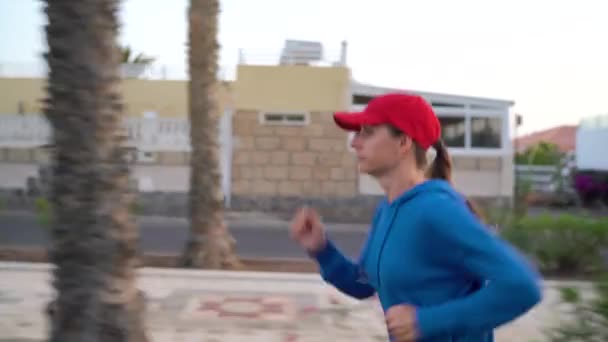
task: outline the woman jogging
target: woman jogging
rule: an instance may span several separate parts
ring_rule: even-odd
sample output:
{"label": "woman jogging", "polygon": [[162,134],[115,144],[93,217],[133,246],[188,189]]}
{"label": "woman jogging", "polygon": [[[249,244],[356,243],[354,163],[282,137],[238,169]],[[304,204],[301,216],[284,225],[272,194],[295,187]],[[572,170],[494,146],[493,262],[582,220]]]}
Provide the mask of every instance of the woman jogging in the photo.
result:
{"label": "woman jogging", "polygon": [[[352,145],[356,152],[360,171],[376,178],[386,194],[376,210],[368,237],[357,264],[348,260],[327,237],[317,212],[310,208],[299,209],[290,228],[292,237],[318,262],[323,279],[347,295],[361,299],[377,294],[382,304],[391,341],[460,342],[493,342],[493,329],[522,315],[542,299],[537,275],[520,255],[483,225],[466,199],[453,188],[450,181],[451,163],[447,150],[440,138],[440,124],[430,105],[419,96],[403,94],[389,94],[374,98],[361,113],[334,113],[335,122],[343,129],[356,132]],[[427,167],[427,152],[432,146],[436,152],[433,164]]]}

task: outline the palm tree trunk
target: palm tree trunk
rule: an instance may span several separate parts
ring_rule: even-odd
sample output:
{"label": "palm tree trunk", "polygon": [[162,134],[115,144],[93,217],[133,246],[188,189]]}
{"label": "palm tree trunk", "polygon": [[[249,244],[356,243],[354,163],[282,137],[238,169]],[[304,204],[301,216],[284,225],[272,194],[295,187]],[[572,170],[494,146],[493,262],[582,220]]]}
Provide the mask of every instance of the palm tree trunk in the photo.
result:
{"label": "palm tree trunk", "polygon": [[129,170],[125,156],[121,98],[118,90],[120,57],[116,42],[118,28],[117,17],[118,0],[90,0],[70,1],[46,0],[45,12],[48,18],[46,33],[49,50],[45,55],[49,68],[45,113],[52,127],[55,153],[52,163],[51,193],[52,217],[52,244],[48,255],[55,265],[53,285],[57,292],[57,299],[50,305],[51,321],[50,341],[146,341],[143,318],[144,306],[143,296],[136,286],[137,249],[137,228],[128,210],[134,198],[128,191]]}
{"label": "palm tree trunk", "polygon": [[218,46],[217,37],[219,4],[218,0],[191,0],[189,10],[189,70],[190,74],[189,91],[189,109],[191,145],[192,149],[191,158],[190,193],[189,201],[191,234],[182,258],[183,266],[219,269],[239,268],[240,263],[234,251],[235,241],[229,233],[224,220],[218,150],[218,128],[219,116],[216,95]]}

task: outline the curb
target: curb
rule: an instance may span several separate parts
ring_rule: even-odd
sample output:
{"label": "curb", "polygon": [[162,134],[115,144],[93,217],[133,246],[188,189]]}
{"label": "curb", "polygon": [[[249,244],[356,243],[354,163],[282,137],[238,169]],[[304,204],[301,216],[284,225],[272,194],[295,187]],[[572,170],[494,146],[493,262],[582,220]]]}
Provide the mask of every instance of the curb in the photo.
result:
{"label": "curb", "polygon": [[[245,257],[240,259],[243,265],[243,269],[236,269],[231,271],[244,272],[300,273],[319,273],[318,265],[309,259],[301,258],[271,258],[265,257],[257,258]],[[0,247],[0,262],[17,262],[40,263],[49,263],[49,261],[46,249],[38,248]],[[193,269],[179,267],[178,263],[180,255],[172,254],[145,253],[139,257],[139,267],[174,269]]]}

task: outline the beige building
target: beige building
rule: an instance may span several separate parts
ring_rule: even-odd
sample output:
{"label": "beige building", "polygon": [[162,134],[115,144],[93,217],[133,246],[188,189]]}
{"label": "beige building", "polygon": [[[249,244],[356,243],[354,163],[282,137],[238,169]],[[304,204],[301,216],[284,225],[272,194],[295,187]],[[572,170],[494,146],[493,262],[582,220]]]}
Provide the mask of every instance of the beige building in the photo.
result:
{"label": "beige building", "polygon": [[[325,66],[293,65],[239,65],[235,81],[218,84],[219,109],[217,114],[222,116],[220,130],[223,184],[227,205],[235,209],[252,209],[288,212],[305,202],[310,202],[320,207],[326,216],[338,219],[367,219],[381,191],[374,180],[357,172],[353,153],[349,146],[350,135],[338,129],[331,118],[334,111],[360,109],[374,96],[388,92],[401,91],[353,82],[349,68],[341,65]],[[131,79],[123,82],[123,98],[126,106],[125,123],[132,144],[137,147],[133,172],[138,181],[142,199],[147,196],[166,202],[168,196],[184,196],[188,189],[189,153],[187,110],[187,82],[183,81]],[[421,95],[431,102],[441,120],[444,139],[447,143],[453,156],[455,185],[465,194],[482,200],[509,199],[513,196],[513,166],[509,124],[511,101],[411,91]],[[41,116],[40,101],[43,97],[44,79],[0,78],[0,189],[25,188],[29,179],[37,177],[37,164],[45,160],[45,153],[38,147],[49,141],[49,127]],[[155,200],[144,200],[152,206]]]}

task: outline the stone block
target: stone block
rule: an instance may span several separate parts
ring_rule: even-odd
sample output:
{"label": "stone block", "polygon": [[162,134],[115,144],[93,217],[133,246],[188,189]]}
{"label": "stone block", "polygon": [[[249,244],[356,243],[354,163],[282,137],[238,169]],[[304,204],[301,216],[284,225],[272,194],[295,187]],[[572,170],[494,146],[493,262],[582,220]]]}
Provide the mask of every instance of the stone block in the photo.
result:
{"label": "stone block", "polygon": [[337,195],[346,197],[347,196],[352,196],[356,194],[357,190],[357,183],[352,181],[339,181],[341,182],[337,182],[335,186]]}
{"label": "stone block", "polygon": [[348,146],[347,147],[347,142],[346,138],[334,138],[329,140],[331,140],[331,151],[342,152],[346,151]]}
{"label": "stone block", "polygon": [[289,164],[289,153],[285,151],[275,151],[271,153],[271,164],[276,165],[285,165]]}
{"label": "stone block", "polygon": [[276,134],[277,130],[281,128],[269,125],[263,125],[258,123],[251,126],[253,126],[253,132],[252,134],[257,137],[272,137],[276,136]]}
{"label": "stone block", "polygon": [[242,151],[238,150],[234,152],[233,157],[233,164],[236,165],[249,165],[252,163],[251,158],[252,153],[248,151]]}
{"label": "stone block", "polygon": [[271,152],[265,151],[251,151],[253,152],[248,152],[250,156],[250,164],[253,165],[267,165],[270,163],[271,157]]}
{"label": "stone block", "polygon": [[322,152],[318,154],[318,165],[323,166],[342,166],[343,158],[343,157],[342,153],[334,152]]}
{"label": "stone block", "polygon": [[302,189],[301,194],[306,197],[317,196],[323,195],[322,194],[322,182],[312,180],[314,181],[303,181],[302,184]]}
{"label": "stone block", "polygon": [[302,191],[301,182],[291,181],[285,180],[279,182],[277,188],[277,193],[280,195],[291,196],[296,196],[302,194]]}
{"label": "stone block", "polygon": [[285,137],[295,137],[305,135],[307,135],[306,127],[302,126],[276,126],[275,128],[275,132],[276,136]]}
{"label": "stone block", "polygon": [[333,167],[335,168],[331,168],[331,180],[343,181],[346,177],[345,176],[345,172],[343,168],[339,167]]}
{"label": "stone block", "polygon": [[345,167],[344,170],[344,180],[357,180],[358,178],[358,169],[355,167]]}
{"label": "stone block", "polygon": [[317,157],[317,154],[312,152],[296,152],[292,154],[291,155],[291,164],[295,165],[304,166],[311,166],[315,165]]}
{"label": "stone block", "polygon": [[323,127],[323,135],[324,137],[333,138],[337,138],[343,140],[343,141],[346,146],[347,142],[347,133],[343,130],[335,125],[332,120],[332,124],[325,124]]}
{"label": "stone block", "polygon": [[321,184],[321,193],[322,195],[335,196],[337,191],[336,190],[335,185],[337,184],[333,181],[322,181]]}
{"label": "stone block", "polygon": [[301,166],[294,166],[289,168],[289,179],[292,180],[308,180],[312,179],[312,169],[311,167]]}
{"label": "stone block", "polygon": [[283,149],[294,152],[299,151],[304,151],[306,148],[306,139],[301,137],[293,137],[289,138],[283,138],[281,144]]}
{"label": "stone block", "polygon": [[341,165],[347,168],[349,168],[357,170],[357,159],[355,154],[348,151],[347,151],[342,154],[342,158]]}
{"label": "stone block", "polygon": [[247,194],[251,193],[251,182],[247,180],[237,180],[232,182],[232,192],[236,194]]}
{"label": "stone block", "polygon": [[332,179],[331,178],[331,168],[327,166],[322,165],[320,166],[316,166],[313,170],[313,179],[319,181],[323,181]]}
{"label": "stone block", "polygon": [[281,142],[280,138],[276,137],[256,137],[255,140],[255,145],[256,149],[265,150],[274,150],[279,148]]}
{"label": "stone block", "polygon": [[239,173],[241,178],[247,180],[260,180],[264,178],[263,169],[262,167],[258,166],[243,166],[239,167]]}
{"label": "stone block", "polygon": [[288,177],[288,168],[285,166],[268,166],[264,167],[264,178],[268,180],[286,180]]}
{"label": "stone block", "polygon": [[334,140],[336,139],[320,138],[310,138],[308,142],[308,150],[318,152],[327,151],[331,151],[333,148]]}
{"label": "stone block", "polygon": [[255,148],[255,144],[254,137],[252,136],[241,136],[243,137],[239,137],[235,138],[235,148],[239,150],[254,150]]}
{"label": "stone block", "polygon": [[254,127],[258,123],[251,120],[249,120],[245,117],[238,116],[237,114],[233,120],[233,125],[232,129],[234,135],[241,136],[252,136],[254,133]]}
{"label": "stone block", "polygon": [[242,178],[241,171],[241,167],[235,167],[233,166],[230,171],[231,175],[231,179],[233,180],[237,180]]}
{"label": "stone block", "polygon": [[311,137],[323,137],[324,135],[324,129],[323,125],[319,124],[310,124],[306,129],[306,136]]}
{"label": "stone block", "polygon": [[251,191],[253,194],[268,195],[272,195],[276,194],[277,190],[277,182],[274,181],[262,180],[251,181]]}
{"label": "stone block", "polygon": [[325,126],[336,126],[335,122],[333,118],[333,112],[313,112],[315,113],[311,113],[311,121],[316,123],[320,123],[324,125]]}
{"label": "stone block", "polygon": [[322,183],[322,188],[323,194],[328,195],[340,197],[351,196],[356,193],[356,183],[351,181],[350,182],[346,181],[326,181]]}

